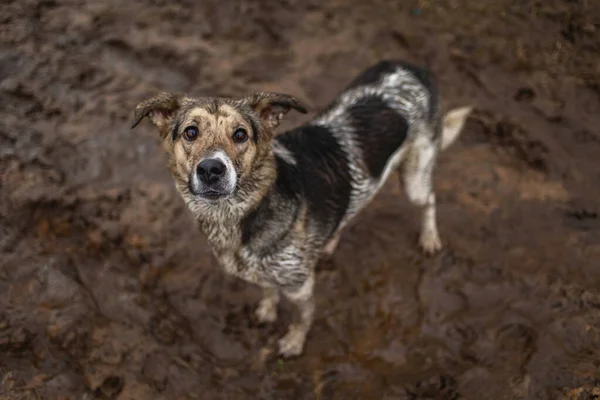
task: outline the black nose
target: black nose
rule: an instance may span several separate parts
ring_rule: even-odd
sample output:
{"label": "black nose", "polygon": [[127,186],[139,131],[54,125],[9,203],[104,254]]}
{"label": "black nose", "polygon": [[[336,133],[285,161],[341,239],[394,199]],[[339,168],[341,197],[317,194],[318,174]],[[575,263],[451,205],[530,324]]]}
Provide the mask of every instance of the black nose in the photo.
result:
{"label": "black nose", "polygon": [[201,181],[207,184],[212,184],[218,182],[225,172],[226,168],[225,164],[221,161],[217,159],[207,159],[200,162],[197,167],[197,174]]}

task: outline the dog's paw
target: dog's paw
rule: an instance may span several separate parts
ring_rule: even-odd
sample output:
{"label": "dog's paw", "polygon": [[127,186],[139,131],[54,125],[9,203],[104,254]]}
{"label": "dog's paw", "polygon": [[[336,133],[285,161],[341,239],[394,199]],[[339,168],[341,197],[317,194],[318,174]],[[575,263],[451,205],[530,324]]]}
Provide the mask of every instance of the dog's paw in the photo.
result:
{"label": "dog's paw", "polygon": [[424,253],[428,255],[432,255],[436,253],[442,249],[442,244],[440,239],[437,234],[425,234],[420,237],[419,244],[421,249]]}
{"label": "dog's paw", "polygon": [[257,308],[255,313],[258,320],[262,323],[271,323],[276,321],[277,317],[277,304],[267,299],[263,299],[259,304]]}
{"label": "dog's paw", "polygon": [[287,333],[284,337],[279,340],[279,354],[286,358],[300,355],[303,350],[306,338],[306,331],[296,326],[292,325]]}

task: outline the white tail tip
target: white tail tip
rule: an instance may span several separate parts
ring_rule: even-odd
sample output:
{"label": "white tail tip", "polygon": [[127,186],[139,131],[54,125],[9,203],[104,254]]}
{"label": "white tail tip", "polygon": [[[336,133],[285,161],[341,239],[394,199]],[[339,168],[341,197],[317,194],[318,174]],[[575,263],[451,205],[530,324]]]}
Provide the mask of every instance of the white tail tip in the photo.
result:
{"label": "white tail tip", "polygon": [[466,121],[473,108],[472,106],[466,106],[464,107],[456,108],[446,113],[443,118],[443,126],[441,142],[441,150],[445,149],[451,145],[458,137]]}

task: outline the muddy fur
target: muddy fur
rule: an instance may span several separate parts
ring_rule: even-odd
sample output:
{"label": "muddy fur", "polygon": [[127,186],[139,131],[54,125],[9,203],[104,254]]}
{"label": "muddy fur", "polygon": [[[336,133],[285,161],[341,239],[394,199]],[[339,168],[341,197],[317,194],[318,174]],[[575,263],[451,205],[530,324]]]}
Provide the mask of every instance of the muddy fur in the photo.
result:
{"label": "muddy fur", "polygon": [[[320,257],[334,253],[342,229],[375,195],[390,174],[398,168],[408,199],[423,210],[420,245],[425,252],[432,253],[442,248],[437,229],[432,176],[438,152],[456,139],[470,111],[468,107],[451,111],[442,117],[435,78],[426,70],[409,64],[393,61],[384,61],[364,71],[327,108],[308,123],[275,137],[274,132],[283,116],[291,109],[306,113],[306,108],[292,96],[275,93],[260,93],[241,99],[213,98],[191,98],[181,94],[161,94],[136,106],[133,128],[146,116],[157,127],[165,150],[169,156],[169,167],[179,192],[206,235],[221,266],[228,273],[261,286],[265,294],[256,312],[260,321],[269,322],[275,321],[280,291],[300,309],[300,318],[280,341],[280,353],[286,357],[301,354],[313,317],[314,268]],[[198,135],[190,139],[190,132]]]}

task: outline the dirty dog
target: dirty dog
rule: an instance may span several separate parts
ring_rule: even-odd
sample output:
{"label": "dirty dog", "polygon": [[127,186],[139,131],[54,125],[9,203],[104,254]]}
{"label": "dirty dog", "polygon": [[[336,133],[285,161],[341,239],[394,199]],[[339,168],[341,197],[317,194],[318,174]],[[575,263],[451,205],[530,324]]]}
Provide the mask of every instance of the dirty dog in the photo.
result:
{"label": "dirty dog", "polygon": [[442,248],[436,224],[436,202],[432,184],[432,176],[438,152],[447,147],[455,140],[470,112],[470,107],[457,108],[442,116],[435,79],[426,69],[400,62],[383,61],[365,70],[323,111],[308,123],[276,136],[274,131],[285,114],[292,109],[305,114],[307,109],[295,98],[286,94],[263,92],[239,99],[221,98],[194,98],[179,94],[162,93],[137,105],[132,128],[147,116],[158,130],[177,189],[208,239],[219,263],[226,272],[263,288],[264,295],[255,313],[261,322],[275,322],[280,293],[298,307],[301,316],[279,341],[279,353],[285,357],[301,354],[313,319],[314,303],[315,265],[319,259],[334,252],[342,229],[376,194],[392,171],[399,169],[404,190],[409,200],[421,209],[422,219],[419,243],[424,252],[432,253]]}

